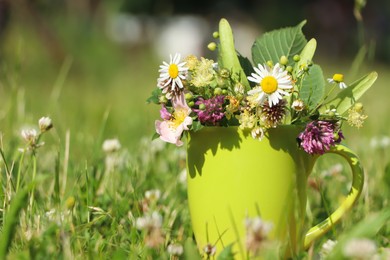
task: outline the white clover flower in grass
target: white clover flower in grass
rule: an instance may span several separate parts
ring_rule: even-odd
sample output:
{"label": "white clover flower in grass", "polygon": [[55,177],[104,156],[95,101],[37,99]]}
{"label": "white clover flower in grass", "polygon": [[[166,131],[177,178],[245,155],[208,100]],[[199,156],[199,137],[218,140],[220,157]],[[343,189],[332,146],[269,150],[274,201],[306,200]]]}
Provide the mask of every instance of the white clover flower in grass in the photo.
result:
{"label": "white clover flower in grass", "polygon": [[150,230],[157,229],[161,228],[163,219],[162,220],[162,216],[157,212],[155,211],[150,215],[146,215],[142,217],[136,219],[136,227],[140,230]]}
{"label": "white clover flower in grass", "polygon": [[149,190],[145,192],[145,198],[149,201],[154,202],[160,199],[161,195],[161,191],[157,189],[155,190]]}
{"label": "white clover flower in grass", "polygon": [[343,249],[343,253],[345,257],[348,257],[352,259],[357,259],[361,260],[365,259],[369,260],[370,259],[374,256],[377,251],[377,249],[376,245],[373,240],[362,238],[355,238],[357,239],[352,239],[347,242]]}
{"label": "white clover flower in grass", "polygon": [[337,241],[334,241],[330,239],[328,239],[322,246],[321,251],[320,249],[320,253],[321,257],[325,258],[327,256],[332,252],[337,243]]}
{"label": "white clover flower in grass", "polygon": [[166,96],[169,100],[172,96],[172,93],[175,93],[179,91],[184,88],[182,80],[186,79],[188,69],[189,68],[185,67],[186,62],[180,62],[181,56],[177,52],[172,59],[172,55],[170,55],[170,62],[168,63],[164,61],[159,70],[160,74],[158,81],[158,87],[162,89],[163,93],[167,95]]}
{"label": "white clover flower in grass", "polygon": [[348,87],[347,86],[344,81],[344,75],[342,74],[334,74],[332,78],[328,78],[328,82],[330,83],[334,83],[339,85],[340,89],[344,89]]}
{"label": "white clover flower in grass", "polygon": [[215,255],[216,251],[216,247],[209,243],[207,244],[203,247],[203,251],[208,257],[213,256]]}
{"label": "white clover flower in grass", "polygon": [[257,217],[253,218],[246,218],[245,220],[246,232],[246,246],[247,250],[252,251],[250,252],[256,253],[263,247],[265,242],[267,242],[268,236],[273,227],[273,224],[268,222],[263,221],[260,217]]}
{"label": "white clover flower in grass", "polygon": [[35,129],[31,128],[32,129],[24,129],[21,131],[21,135],[22,137],[27,143],[31,148],[36,147],[38,139],[38,133]]}
{"label": "white clover flower in grass", "polygon": [[261,64],[258,64],[258,67],[253,67],[256,73],[252,73],[248,78],[249,81],[259,84],[248,92],[248,100],[253,104],[258,105],[262,105],[267,98],[270,107],[279,103],[283,96],[288,96],[289,94],[288,90],[293,89],[291,78],[283,68],[282,69],[279,63],[278,63],[272,68],[266,65],[262,66]]}
{"label": "white clover flower in grass", "polygon": [[180,244],[175,243],[173,244],[169,244],[167,248],[168,253],[171,255],[175,256],[179,256],[183,254],[183,246]]}
{"label": "white clover flower in grass", "polygon": [[102,147],[103,151],[107,153],[110,153],[118,151],[121,147],[121,145],[118,139],[108,139],[104,141]]}
{"label": "white clover flower in grass", "polygon": [[39,119],[38,123],[40,130],[42,133],[47,131],[51,129],[53,126],[52,119],[48,117],[43,117]]}

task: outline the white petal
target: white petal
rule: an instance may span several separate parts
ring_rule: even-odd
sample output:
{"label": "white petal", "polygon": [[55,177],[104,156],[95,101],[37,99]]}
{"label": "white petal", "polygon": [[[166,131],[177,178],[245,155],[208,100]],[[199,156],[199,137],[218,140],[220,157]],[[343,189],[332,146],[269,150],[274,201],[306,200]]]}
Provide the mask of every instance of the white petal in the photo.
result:
{"label": "white petal", "polygon": [[164,85],[164,87],[168,86],[172,81],[172,80],[170,77],[169,79]]}
{"label": "white petal", "polygon": [[[260,81],[262,80],[254,77],[248,76],[247,79],[252,82],[258,83],[262,82]],[[258,75],[254,74],[251,75],[253,76],[257,76],[258,78]]]}
{"label": "white petal", "polygon": [[254,88],[250,90],[246,93],[248,93],[248,95],[252,95],[262,92],[261,88],[257,87],[258,88]]}
{"label": "white petal", "polygon": [[182,89],[184,87],[181,80],[178,78],[176,78],[175,81],[179,87],[180,88]]}
{"label": "white petal", "polygon": [[255,66],[254,68],[255,72],[256,72],[262,80],[264,77],[269,75],[269,74],[259,63],[259,68],[261,67],[261,69],[256,68]]}
{"label": "white petal", "polygon": [[176,80],[172,80],[172,84],[171,88],[172,92],[175,88],[176,84]]}

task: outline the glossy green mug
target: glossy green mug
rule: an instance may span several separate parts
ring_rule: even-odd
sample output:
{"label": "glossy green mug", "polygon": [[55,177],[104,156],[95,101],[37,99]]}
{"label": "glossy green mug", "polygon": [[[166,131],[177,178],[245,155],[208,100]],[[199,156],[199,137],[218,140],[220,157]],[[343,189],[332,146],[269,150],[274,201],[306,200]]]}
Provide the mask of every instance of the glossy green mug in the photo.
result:
{"label": "glossy green mug", "polygon": [[248,255],[245,246],[246,232],[244,222],[246,218],[256,217],[260,215],[263,220],[272,223],[273,227],[269,235],[269,239],[279,242],[283,257],[290,257],[309,247],[313,241],[331,229],[334,224],[338,222],[345,212],[350,209],[359,196],[363,186],[364,175],[357,156],[350,150],[342,145],[337,145],[327,152],[341,155],[351,167],[353,176],[352,187],[349,194],[336,211],[331,214],[326,220],[308,230],[304,230],[305,212],[307,198],[306,191],[308,177],[311,172],[318,155],[313,156],[306,153],[298,147],[296,138],[303,129],[292,125],[286,125],[268,130],[262,141],[253,139],[249,132],[244,131],[237,127],[205,127],[197,132],[190,132],[187,137],[187,148],[188,200],[193,230],[195,235],[197,245],[200,250],[208,244],[215,245],[218,254],[227,246],[234,243],[233,249],[237,259],[247,259]]}

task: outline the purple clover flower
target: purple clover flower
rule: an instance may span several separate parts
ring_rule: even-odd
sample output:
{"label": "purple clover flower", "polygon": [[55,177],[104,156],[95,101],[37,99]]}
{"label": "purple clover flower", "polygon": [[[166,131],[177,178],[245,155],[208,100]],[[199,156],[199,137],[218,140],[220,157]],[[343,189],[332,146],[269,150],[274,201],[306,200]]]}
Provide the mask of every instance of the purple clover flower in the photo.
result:
{"label": "purple clover flower", "polygon": [[204,109],[192,109],[197,113],[199,121],[203,124],[206,124],[217,125],[218,122],[221,121],[224,116],[224,111],[223,104],[225,100],[225,98],[223,95],[220,95],[207,99],[200,98],[194,103],[199,106],[203,104],[204,105]]}
{"label": "purple clover flower", "polygon": [[[299,134],[299,138],[301,142],[300,145],[307,153],[312,154],[322,154],[329,150],[331,146],[340,143],[344,137],[340,129],[336,131],[336,125],[328,121],[318,121],[314,121],[307,124],[305,130]],[[335,137],[335,132],[339,135]]]}

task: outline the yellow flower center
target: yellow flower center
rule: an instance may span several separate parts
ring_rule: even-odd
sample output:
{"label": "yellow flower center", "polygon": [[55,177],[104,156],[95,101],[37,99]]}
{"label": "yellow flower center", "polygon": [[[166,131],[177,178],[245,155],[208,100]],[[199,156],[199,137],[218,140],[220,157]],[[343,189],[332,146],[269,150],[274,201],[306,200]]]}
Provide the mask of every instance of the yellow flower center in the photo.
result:
{"label": "yellow flower center", "polygon": [[260,85],[262,89],[266,94],[270,94],[274,93],[277,89],[278,87],[278,83],[274,76],[267,76],[265,77],[264,77],[260,83]]}
{"label": "yellow flower center", "polygon": [[343,82],[344,80],[344,75],[342,74],[334,74],[333,76],[333,80],[338,83]]}
{"label": "yellow flower center", "polygon": [[171,127],[173,127],[175,129],[181,125],[184,121],[187,116],[188,115],[186,110],[184,109],[178,109],[172,114],[171,123]]}
{"label": "yellow flower center", "polygon": [[178,66],[175,64],[170,64],[168,71],[170,77],[174,79],[177,77],[178,77],[179,71]]}

